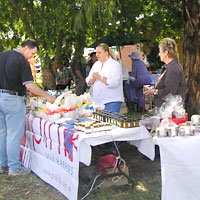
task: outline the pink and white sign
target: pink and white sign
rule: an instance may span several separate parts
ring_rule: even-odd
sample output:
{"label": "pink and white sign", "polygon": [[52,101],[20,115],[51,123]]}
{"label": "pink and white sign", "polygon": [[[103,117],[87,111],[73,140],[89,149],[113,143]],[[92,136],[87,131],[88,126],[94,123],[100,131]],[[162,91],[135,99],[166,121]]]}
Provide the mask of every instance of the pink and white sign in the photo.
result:
{"label": "pink and white sign", "polygon": [[21,146],[21,150],[20,155],[24,166],[31,168],[33,172],[46,182],[54,187],[67,197],[70,200],[77,200],[78,193],[78,189],[79,159],[79,146],[78,133],[72,130],[47,121],[40,118],[34,118],[29,115],[26,119],[25,133],[22,139]]}

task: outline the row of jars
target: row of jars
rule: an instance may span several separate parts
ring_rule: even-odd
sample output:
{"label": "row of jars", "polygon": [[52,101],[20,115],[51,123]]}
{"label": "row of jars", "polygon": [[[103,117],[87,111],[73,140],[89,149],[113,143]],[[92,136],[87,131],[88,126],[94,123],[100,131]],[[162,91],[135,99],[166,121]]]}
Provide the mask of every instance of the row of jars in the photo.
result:
{"label": "row of jars", "polygon": [[125,115],[118,113],[112,113],[111,111],[101,110],[103,111],[99,111],[93,112],[92,116],[93,118],[101,121],[111,123],[109,124],[115,125],[121,128],[129,128],[138,127],[139,125],[139,120],[137,119],[129,118]]}

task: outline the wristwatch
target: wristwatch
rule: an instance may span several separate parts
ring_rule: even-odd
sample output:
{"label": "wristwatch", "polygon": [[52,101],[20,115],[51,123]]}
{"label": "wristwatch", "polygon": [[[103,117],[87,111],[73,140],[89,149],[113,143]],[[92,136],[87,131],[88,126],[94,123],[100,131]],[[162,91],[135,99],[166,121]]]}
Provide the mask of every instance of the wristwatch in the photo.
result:
{"label": "wristwatch", "polygon": [[154,89],[153,93],[154,95],[158,95],[158,89]]}

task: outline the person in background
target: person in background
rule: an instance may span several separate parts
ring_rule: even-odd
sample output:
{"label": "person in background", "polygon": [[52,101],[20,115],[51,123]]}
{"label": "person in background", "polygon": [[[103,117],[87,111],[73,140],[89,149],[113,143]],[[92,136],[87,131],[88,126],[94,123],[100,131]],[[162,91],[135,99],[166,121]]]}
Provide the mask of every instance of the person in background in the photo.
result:
{"label": "person in background", "polygon": [[122,70],[122,76],[123,82],[128,80],[129,78],[129,73],[127,68],[123,63],[122,59],[117,58],[117,60],[121,66]]}
{"label": "person in background", "polygon": [[68,85],[68,89],[70,89],[70,85],[69,84],[72,78],[72,76],[70,70],[71,69],[69,69],[63,65],[61,64],[59,64],[58,67],[56,77],[56,90],[58,90],[65,89]]}
{"label": "person in background", "polygon": [[129,73],[127,68],[123,63],[122,59],[117,58],[117,62],[118,61],[120,65],[122,70],[122,74],[123,86],[123,90],[124,98],[127,99],[126,93],[125,86],[126,81],[129,79]]}
{"label": "person in background", "polygon": [[184,72],[182,67],[178,59],[178,53],[177,46],[176,42],[172,39],[168,38],[164,38],[159,45],[159,52],[160,60],[166,64],[162,67],[161,73],[157,80],[155,82],[155,86],[154,88],[150,87],[143,93],[146,95],[150,95],[154,94],[154,103],[156,107],[160,108],[161,106],[165,101],[165,97],[169,94],[176,95],[180,95],[182,98],[183,104],[184,104],[186,96],[186,90],[187,86]]}
{"label": "person in background", "polygon": [[69,80],[67,84],[68,91],[69,90],[71,89],[71,85],[73,81],[73,76],[72,72],[71,67],[72,66],[68,65],[67,70],[68,70]]}
{"label": "person in background", "polygon": [[34,83],[30,66],[27,60],[34,57],[37,52],[38,48],[37,43],[33,40],[30,39],[23,42],[22,43],[19,48],[4,52],[0,56],[0,122],[0,174],[4,172],[7,167],[9,168],[8,173],[9,176],[14,176],[28,174],[32,170],[22,167],[19,160],[20,150],[20,145],[21,139],[24,133],[26,109],[24,101],[24,97],[26,94],[26,89],[35,94],[40,96],[50,102],[54,104],[55,98],[50,95],[46,92],[38,87]]}
{"label": "person in background", "polygon": [[86,68],[86,78],[88,76],[91,69],[94,63],[97,61],[96,52],[92,52],[91,54],[90,52],[90,59],[88,61]]}
{"label": "person in background", "polygon": [[126,86],[126,90],[127,96],[129,96],[130,101],[133,102],[137,100],[138,100],[139,105],[139,109],[137,110],[142,111],[143,109],[143,85],[150,84],[151,82],[151,78],[149,73],[145,64],[142,60],[140,60],[139,54],[135,52],[128,56],[131,58],[132,62],[132,70],[130,79],[127,83]]}
{"label": "person in background", "polygon": [[75,55],[70,65],[72,70],[73,78],[75,82],[76,87],[75,88],[75,92],[77,96],[79,96],[85,93],[86,91],[85,73],[85,70],[83,65],[81,61],[81,56],[83,55],[79,55],[81,54],[75,52]]}

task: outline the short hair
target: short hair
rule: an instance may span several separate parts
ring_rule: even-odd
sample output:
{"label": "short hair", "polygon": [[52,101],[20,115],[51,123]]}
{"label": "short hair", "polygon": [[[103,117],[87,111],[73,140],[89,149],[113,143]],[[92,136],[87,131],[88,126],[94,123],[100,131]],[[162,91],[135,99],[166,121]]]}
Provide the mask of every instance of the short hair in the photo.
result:
{"label": "short hair", "polygon": [[39,49],[39,48],[35,40],[31,39],[29,39],[24,41],[23,41],[20,46],[23,47],[27,46],[31,49],[35,48],[36,47],[38,51]]}
{"label": "short hair", "polygon": [[96,52],[91,52],[90,54],[90,58],[92,58],[95,54],[96,56]]}
{"label": "short hair", "polygon": [[176,41],[170,38],[165,38],[160,42],[159,47],[160,48],[164,51],[168,51],[168,56],[171,58],[177,58],[178,60],[179,56],[177,46],[176,42],[174,42]]}

